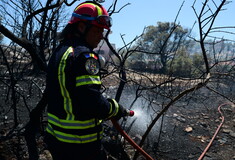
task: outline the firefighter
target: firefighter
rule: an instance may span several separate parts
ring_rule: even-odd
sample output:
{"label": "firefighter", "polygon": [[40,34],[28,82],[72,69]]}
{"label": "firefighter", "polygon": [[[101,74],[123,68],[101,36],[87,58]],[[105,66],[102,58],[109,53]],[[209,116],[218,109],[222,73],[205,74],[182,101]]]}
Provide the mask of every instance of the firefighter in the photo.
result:
{"label": "firefighter", "polygon": [[48,124],[46,130],[47,131],[45,141],[54,160],[74,160],[103,160],[107,159],[101,143],[102,137],[102,120],[107,120],[112,118],[119,119],[126,114],[126,109],[124,108],[113,99],[107,99],[103,97],[100,91],[101,87],[99,57],[93,50],[103,38],[103,33],[105,29],[109,30],[111,26],[111,19],[104,7],[99,4],[94,2],[87,1],[78,5],[75,9],[70,20],[64,29],[61,34],[61,42],[51,57],[48,66],[47,82],[48,98]]}

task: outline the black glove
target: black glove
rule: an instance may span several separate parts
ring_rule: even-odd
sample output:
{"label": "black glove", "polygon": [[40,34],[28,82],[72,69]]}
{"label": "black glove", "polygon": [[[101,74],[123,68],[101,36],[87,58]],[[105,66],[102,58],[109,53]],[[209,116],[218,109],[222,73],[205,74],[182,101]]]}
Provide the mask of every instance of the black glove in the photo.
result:
{"label": "black glove", "polygon": [[113,118],[117,121],[123,117],[127,116],[128,112],[127,113],[127,109],[125,109],[122,105],[118,104],[119,105],[119,109],[118,112]]}
{"label": "black glove", "polygon": [[115,105],[119,105],[116,107],[118,107],[118,111],[116,115],[112,117],[114,119],[118,121],[119,119],[123,117],[128,115],[128,110],[123,107],[123,106],[119,104],[113,99],[108,99],[108,100],[111,104],[117,106]]}

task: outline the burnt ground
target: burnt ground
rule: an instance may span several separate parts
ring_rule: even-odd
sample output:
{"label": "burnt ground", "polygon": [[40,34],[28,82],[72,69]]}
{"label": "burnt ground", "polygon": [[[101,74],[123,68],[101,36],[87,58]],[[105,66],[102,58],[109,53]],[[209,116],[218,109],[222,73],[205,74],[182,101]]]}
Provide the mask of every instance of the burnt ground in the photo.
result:
{"label": "burnt ground", "polygon": [[[221,104],[221,111],[224,118],[224,122],[222,126],[208,151],[206,153],[203,160],[235,160],[235,105],[229,104],[225,104],[226,100],[220,99],[216,94],[213,98],[209,99],[202,100],[202,102],[195,101],[190,103],[182,101],[181,103],[178,103],[171,106],[164,116],[163,121],[156,123],[156,127],[151,133],[150,131],[149,137],[146,141],[145,149],[154,159],[159,160],[197,160],[203,152],[208,144],[212,138],[218,127],[222,123],[221,115],[218,111],[218,108]],[[132,127],[134,131],[129,133],[134,138],[137,143],[139,137],[144,134],[137,130],[138,126],[142,126],[142,121],[137,122],[136,126]],[[140,116],[137,117],[137,119],[146,116],[146,113],[142,112]],[[161,132],[159,130],[161,123],[162,123],[162,127]],[[153,118],[157,115],[152,115]]]}
{"label": "burnt ground", "polygon": [[[210,108],[205,106],[198,106],[197,108],[188,106],[186,107],[181,107],[173,106],[167,114],[160,140],[158,144],[156,144],[157,148],[155,151],[156,155],[156,159],[173,160],[194,160],[198,159],[212,138],[222,120],[220,114],[217,110],[218,106],[209,104]],[[223,124],[211,146],[205,156],[204,160],[235,160],[235,106],[227,105],[223,105],[221,110],[225,119]]]}
{"label": "burnt ground", "polygon": [[[148,138],[147,143],[144,148],[154,159],[159,160],[197,160],[210,141],[217,128],[221,122],[221,116],[217,110],[219,105],[224,103],[224,101],[218,102],[216,99],[214,104],[214,102],[203,103],[206,105],[200,105],[194,102],[197,105],[179,105],[179,104],[172,106],[164,116],[161,132],[158,130],[151,132],[150,138]],[[210,147],[203,160],[235,160],[235,105],[224,105],[221,109],[225,119],[221,129]],[[14,136],[17,134],[13,134],[13,136],[5,140],[0,140],[0,160],[15,160],[17,156],[24,160],[28,159],[27,150],[23,136]],[[13,120],[9,118],[5,121],[1,116],[0,131],[1,129],[0,136],[3,137],[8,134],[11,128],[12,128]],[[38,137],[38,145],[40,152],[40,160],[51,160],[50,154],[48,152],[45,148],[42,137]],[[139,137],[141,137],[142,133],[134,132],[130,132],[131,137],[137,142]],[[127,144],[125,149],[129,156],[133,157],[133,148]],[[22,124],[18,125],[20,129],[26,121],[22,117]],[[38,99],[31,102],[35,104]],[[138,160],[144,159],[145,158],[139,157]],[[4,112],[9,114],[11,112]],[[28,117],[27,113],[25,117]]]}

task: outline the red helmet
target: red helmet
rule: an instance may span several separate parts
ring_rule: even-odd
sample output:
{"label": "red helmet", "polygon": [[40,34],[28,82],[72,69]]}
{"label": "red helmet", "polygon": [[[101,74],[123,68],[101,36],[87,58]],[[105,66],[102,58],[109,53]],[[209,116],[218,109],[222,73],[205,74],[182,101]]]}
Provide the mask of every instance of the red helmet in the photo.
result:
{"label": "red helmet", "polygon": [[92,24],[99,27],[107,29],[110,29],[112,20],[110,16],[108,14],[105,8],[102,6],[96,3],[87,1],[80,4],[76,7],[69,22],[67,23],[72,24],[81,21],[88,21]]}

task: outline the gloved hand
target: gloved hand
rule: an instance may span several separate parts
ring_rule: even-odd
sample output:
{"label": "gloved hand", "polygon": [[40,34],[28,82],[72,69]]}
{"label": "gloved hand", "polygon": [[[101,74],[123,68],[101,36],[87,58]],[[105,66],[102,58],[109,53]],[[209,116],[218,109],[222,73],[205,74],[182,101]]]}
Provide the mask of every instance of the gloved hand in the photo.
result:
{"label": "gloved hand", "polygon": [[118,104],[119,106],[119,108],[118,113],[112,118],[115,119],[117,121],[123,117],[127,116],[128,114],[127,110],[128,112],[128,110],[123,107],[122,105]]}
{"label": "gloved hand", "polygon": [[111,106],[116,106],[118,109],[118,111],[116,115],[111,117],[114,118],[112,119],[118,120],[123,117],[128,115],[128,110],[123,107],[123,106],[119,104],[113,99],[108,99],[108,101],[113,105]]}

